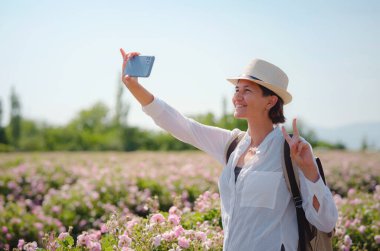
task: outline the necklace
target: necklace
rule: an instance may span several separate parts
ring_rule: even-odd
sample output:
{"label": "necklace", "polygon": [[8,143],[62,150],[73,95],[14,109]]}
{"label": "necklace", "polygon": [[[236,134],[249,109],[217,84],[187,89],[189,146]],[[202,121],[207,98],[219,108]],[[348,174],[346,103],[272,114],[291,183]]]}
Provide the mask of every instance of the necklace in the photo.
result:
{"label": "necklace", "polygon": [[252,153],[253,154],[257,153],[258,152],[257,149],[259,147],[250,146],[248,149],[248,151]]}

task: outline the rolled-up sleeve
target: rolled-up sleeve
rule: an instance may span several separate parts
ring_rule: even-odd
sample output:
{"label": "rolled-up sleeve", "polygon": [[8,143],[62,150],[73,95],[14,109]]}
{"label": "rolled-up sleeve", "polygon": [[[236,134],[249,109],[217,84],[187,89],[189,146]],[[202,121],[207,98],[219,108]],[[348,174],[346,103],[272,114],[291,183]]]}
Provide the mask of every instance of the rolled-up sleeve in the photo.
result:
{"label": "rolled-up sleeve", "polygon": [[[308,180],[300,169],[298,169],[299,171],[301,193],[303,200],[303,206],[305,213],[305,215],[309,222],[319,229],[319,230],[327,233],[332,231],[337,221],[338,217],[338,211],[335,204],[331,191],[329,189],[324,183],[321,177],[315,182]],[[313,203],[313,199],[314,195],[317,198],[320,206],[318,211],[314,208]]]}
{"label": "rolled-up sleeve", "polygon": [[152,118],[155,124],[171,134],[176,138],[186,143],[190,144],[214,157],[218,161],[222,164],[225,164],[225,160],[224,151],[225,147],[232,137],[237,134],[239,130],[236,129],[232,131],[216,127],[204,125],[184,116],[173,108],[163,101],[155,97],[153,101],[142,108],[144,112]]}

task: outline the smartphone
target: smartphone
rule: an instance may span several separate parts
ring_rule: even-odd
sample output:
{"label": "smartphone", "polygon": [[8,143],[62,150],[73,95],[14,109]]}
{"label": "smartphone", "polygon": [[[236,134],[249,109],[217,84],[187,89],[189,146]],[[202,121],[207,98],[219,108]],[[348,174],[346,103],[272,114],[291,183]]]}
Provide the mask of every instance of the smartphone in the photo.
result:
{"label": "smartphone", "polygon": [[154,56],[136,56],[130,59],[129,59],[125,68],[124,75],[128,75],[132,77],[149,77],[150,74],[152,69],[155,58]]}

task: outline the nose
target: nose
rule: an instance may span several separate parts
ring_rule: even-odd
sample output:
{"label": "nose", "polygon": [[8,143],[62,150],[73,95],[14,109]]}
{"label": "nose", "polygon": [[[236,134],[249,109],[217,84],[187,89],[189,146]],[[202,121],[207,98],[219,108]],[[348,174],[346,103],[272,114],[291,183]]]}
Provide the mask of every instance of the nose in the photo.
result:
{"label": "nose", "polygon": [[242,94],[238,91],[237,90],[234,94],[234,98],[238,100],[241,100],[242,98]]}

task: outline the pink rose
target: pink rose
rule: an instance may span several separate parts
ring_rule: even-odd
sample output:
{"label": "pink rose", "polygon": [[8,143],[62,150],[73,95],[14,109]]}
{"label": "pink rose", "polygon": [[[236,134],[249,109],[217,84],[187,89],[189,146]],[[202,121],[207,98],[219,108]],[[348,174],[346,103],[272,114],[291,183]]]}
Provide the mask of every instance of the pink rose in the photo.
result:
{"label": "pink rose", "polygon": [[91,241],[89,247],[90,251],[101,251],[101,244],[99,242],[95,242]]}
{"label": "pink rose", "polygon": [[129,237],[126,233],[120,236],[119,237],[118,247],[120,248],[125,247],[129,247],[132,241],[130,237],[129,239]]}
{"label": "pink rose", "polygon": [[77,246],[82,246],[86,245],[87,240],[87,236],[86,234],[82,234],[78,236],[77,239]]}
{"label": "pink rose", "polygon": [[43,230],[44,225],[42,225],[44,224],[40,222],[36,222],[35,224],[34,222],[34,226],[39,230]]}
{"label": "pink rose", "polygon": [[35,242],[28,243],[25,245],[24,246],[24,250],[27,251],[36,251],[37,247],[38,247],[36,242],[34,241]]}
{"label": "pink rose", "polygon": [[353,197],[351,196],[355,195],[356,191],[354,188],[350,188],[347,193],[349,197]]}
{"label": "pink rose", "polygon": [[346,245],[342,245],[341,248],[342,251],[350,251],[350,248],[345,246]]}
{"label": "pink rose", "polygon": [[105,233],[109,231],[108,230],[106,224],[102,224],[100,228],[101,233]]}
{"label": "pink rose", "polygon": [[161,243],[161,241],[162,237],[159,235],[155,236],[153,239],[153,243],[154,247],[158,247]]}
{"label": "pink rose", "polygon": [[169,210],[169,214],[172,215],[174,214],[175,215],[181,216],[182,213],[181,210],[174,206],[172,206]]}
{"label": "pink rose", "polygon": [[59,206],[53,206],[51,210],[53,211],[51,212],[58,213],[62,210],[61,209]]}
{"label": "pink rose", "polygon": [[58,237],[59,240],[63,240],[70,235],[68,234],[70,233],[64,232],[62,233],[60,233]]}
{"label": "pink rose", "polygon": [[159,224],[165,221],[165,219],[163,215],[159,213],[155,214],[151,217],[150,222],[155,224]]}
{"label": "pink rose", "polygon": [[168,220],[168,221],[174,225],[175,226],[179,225],[180,221],[180,219],[177,215],[173,214],[171,215],[169,215]]}
{"label": "pink rose", "polygon": [[360,233],[362,233],[363,234],[366,229],[367,228],[363,225],[361,225],[358,229]]}
{"label": "pink rose", "polygon": [[187,238],[183,237],[179,237],[178,240],[178,245],[183,248],[189,248],[190,244],[190,242]]}
{"label": "pink rose", "polygon": [[352,241],[349,235],[345,235],[344,238],[344,244],[349,247],[352,245]]}
{"label": "pink rose", "polygon": [[169,231],[171,232],[166,232],[162,234],[162,238],[166,241],[172,241],[177,237],[175,232],[173,231]]}
{"label": "pink rose", "polygon": [[195,234],[196,239],[202,242],[204,242],[206,239],[206,234],[203,232],[199,231],[198,230]]}
{"label": "pink rose", "polygon": [[2,227],[2,232],[5,233],[9,232],[8,231],[8,228],[5,226]]}
{"label": "pink rose", "polygon": [[25,242],[23,239],[19,239],[18,243],[17,248],[21,250],[23,249],[23,244],[24,246]]}
{"label": "pink rose", "polygon": [[380,235],[376,235],[374,238],[374,239],[376,243],[376,244],[380,244]]}
{"label": "pink rose", "polygon": [[180,236],[185,231],[181,225],[178,226],[177,225],[174,229],[174,232],[176,237]]}

